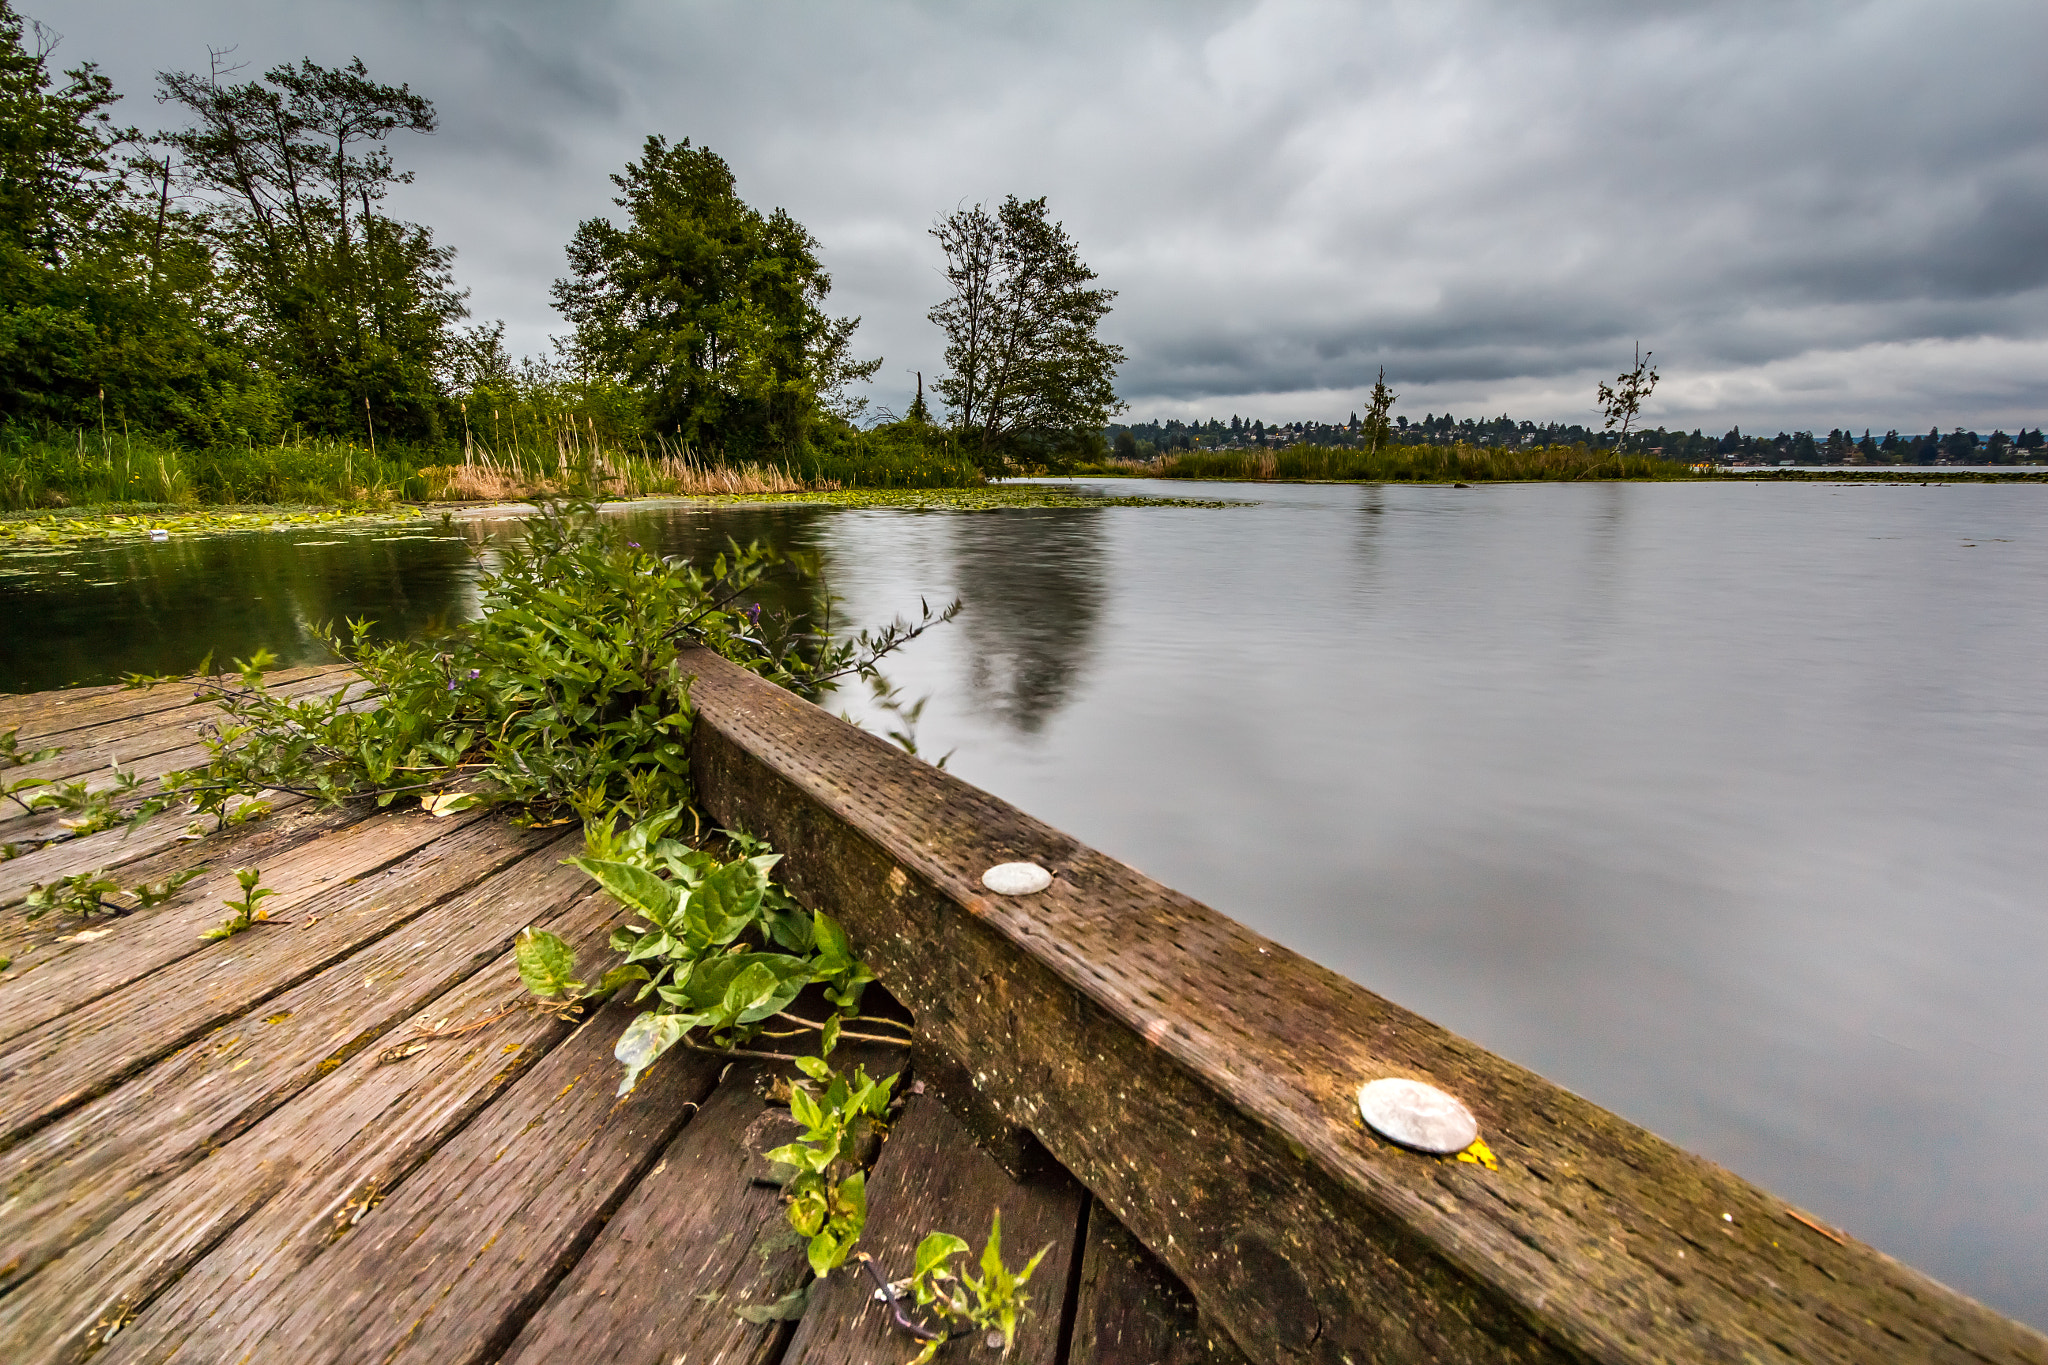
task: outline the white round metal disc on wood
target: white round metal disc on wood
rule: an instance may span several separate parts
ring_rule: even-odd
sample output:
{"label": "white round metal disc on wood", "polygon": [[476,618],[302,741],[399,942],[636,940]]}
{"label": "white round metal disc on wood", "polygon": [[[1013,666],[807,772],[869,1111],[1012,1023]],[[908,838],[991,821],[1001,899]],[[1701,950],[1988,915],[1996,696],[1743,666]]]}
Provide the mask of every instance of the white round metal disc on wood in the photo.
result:
{"label": "white round metal disc on wood", "polygon": [[1012,862],[991,867],[982,874],[982,884],[991,891],[1001,895],[1012,896],[1029,895],[1043,890],[1050,885],[1053,876],[1045,869],[1031,862]]}
{"label": "white round metal disc on wood", "polygon": [[1449,1155],[1468,1148],[1479,1135],[1478,1123],[1468,1109],[1458,1099],[1426,1083],[1402,1078],[1385,1078],[1362,1085],[1357,1097],[1361,1116],[1374,1132],[1404,1147],[1434,1155]]}

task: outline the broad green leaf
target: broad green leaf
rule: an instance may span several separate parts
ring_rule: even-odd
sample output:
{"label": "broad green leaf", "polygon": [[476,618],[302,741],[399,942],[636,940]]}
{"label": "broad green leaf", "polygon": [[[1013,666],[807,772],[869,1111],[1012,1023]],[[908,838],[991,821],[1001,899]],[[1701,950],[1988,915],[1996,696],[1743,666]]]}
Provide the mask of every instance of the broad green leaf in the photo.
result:
{"label": "broad green leaf", "polygon": [[736,860],[707,875],[691,893],[685,916],[685,934],[693,946],[706,947],[722,946],[735,940],[757,917],[765,888],[765,877],[747,860]]}
{"label": "broad green leaf", "polygon": [[610,860],[576,857],[569,860],[595,879],[620,902],[645,914],[659,926],[668,927],[672,922],[680,896],[679,889],[639,866]]}
{"label": "broad green leaf", "polygon": [[816,1129],[821,1125],[822,1114],[816,1100],[802,1086],[791,1087],[790,1109],[793,1117],[810,1129]]}
{"label": "broad green leaf", "polygon": [[827,1019],[821,1031],[820,1046],[820,1057],[829,1056],[836,1046],[842,1029],[841,1016],[834,1014]]}
{"label": "broad green leaf", "polygon": [[915,1255],[915,1276],[921,1278],[953,1256],[968,1253],[970,1249],[968,1243],[956,1236],[948,1233],[934,1232],[925,1237],[918,1245]]}
{"label": "broad green leaf", "polygon": [[820,1231],[810,1242],[807,1249],[807,1257],[814,1274],[822,1279],[841,1263],[845,1255],[842,1243],[829,1231]]}
{"label": "broad green leaf", "polygon": [[822,1082],[832,1073],[829,1066],[821,1057],[801,1056],[794,1061],[797,1068],[810,1078]]}
{"label": "broad green leaf", "polygon": [[688,1030],[703,1021],[701,1016],[686,1014],[661,1014],[649,1009],[634,1018],[621,1035],[615,1047],[615,1056],[626,1068],[617,1095],[623,1096],[631,1092],[642,1072],[683,1037]]}
{"label": "broad green leaf", "polygon": [[472,793],[443,792],[438,794],[421,796],[421,806],[436,818],[443,818],[472,808],[482,803],[482,798]]}
{"label": "broad green leaf", "polygon": [[865,1172],[856,1171],[841,1182],[837,1191],[840,1203],[846,1211],[847,1222],[852,1237],[856,1238],[864,1226],[867,1210],[865,1191]]}
{"label": "broad green leaf", "polygon": [[650,976],[646,968],[636,965],[620,965],[609,970],[601,980],[598,989],[599,993],[608,994],[632,982],[649,980]]}
{"label": "broad green leaf", "polygon": [[567,992],[580,992],[584,984],[573,976],[575,968],[573,952],[564,940],[551,932],[528,927],[515,942],[515,958],[520,976],[531,991],[542,998],[553,999]]}

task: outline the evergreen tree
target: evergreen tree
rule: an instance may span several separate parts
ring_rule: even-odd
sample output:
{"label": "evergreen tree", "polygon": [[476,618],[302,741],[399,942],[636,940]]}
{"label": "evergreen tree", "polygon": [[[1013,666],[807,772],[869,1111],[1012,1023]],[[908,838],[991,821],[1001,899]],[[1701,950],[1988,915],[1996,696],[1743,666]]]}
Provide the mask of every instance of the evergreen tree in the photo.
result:
{"label": "evergreen tree", "polygon": [[817,256],[818,241],[783,209],[764,215],[741,200],[729,165],[709,149],[650,135],[639,159],[614,178],[626,223],[594,218],[580,224],[568,248],[572,275],[554,283],[556,306],[575,328],[571,352],[589,374],[636,390],[647,425],[725,459],[788,451],[806,441],[820,422],[853,416],[860,407],[845,396],[846,384],[872,376],[882,361],[852,361],[850,339],[860,320],[829,317],[822,308],[832,283]]}

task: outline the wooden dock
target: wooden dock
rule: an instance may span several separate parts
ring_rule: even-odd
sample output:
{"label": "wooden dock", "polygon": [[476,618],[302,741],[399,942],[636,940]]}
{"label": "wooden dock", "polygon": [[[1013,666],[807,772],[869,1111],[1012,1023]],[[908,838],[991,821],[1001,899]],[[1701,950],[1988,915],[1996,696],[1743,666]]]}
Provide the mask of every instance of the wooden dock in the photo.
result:
{"label": "wooden dock", "polygon": [[[899,1275],[921,1233],[943,1227],[979,1244],[996,1207],[1012,1252],[1052,1244],[1014,1357],[1030,1362],[1685,1360],[2048,1362],[2048,1341],[1732,1176],[1337,977],[977,790],[712,657],[694,653],[694,776],[708,812],[770,839],[798,896],[840,918],[918,1033],[910,1055],[870,1050],[869,1068],[906,1069],[907,1100],[871,1170],[866,1250]],[[569,830],[519,830],[498,815],[324,810],[286,800],[266,819],[193,842],[174,820],[57,843],[0,864],[0,1216],[0,1362],[633,1362],[647,1365],[902,1362],[914,1352],[855,1273],[833,1275],[793,1322],[749,1323],[734,1308],[772,1303],[808,1278],[758,1154],[788,1137],[769,1064],[673,1051],[618,1105],[612,1046],[633,1009],[615,1004],[578,1023],[530,1008],[509,951],[521,928],[550,927],[595,961],[619,912],[562,858],[581,848]],[[0,698],[0,729],[66,753],[17,775],[84,776],[114,760],[149,775],[196,760],[190,691],[162,686]],[[1432,1080],[1473,1108],[1499,1170],[1395,1149],[1364,1130],[1351,1097],[1361,1082],[1390,1074]],[[169,904],[116,919],[26,921],[19,902],[31,883],[106,866],[127,884],[208,867]],[[276,922],[220,942],[202,941],[242,865],[260,865]],[[1051,890],[1011,900],[981,890],[981,869],[1022,857],[1056,873]],[[338,669],[275,674],[272,685],[312,692],[340,685]],[[0,843],[48,834],[38,817],[0,817]],[[939,1360],[997,1359],[963,1340]]]}

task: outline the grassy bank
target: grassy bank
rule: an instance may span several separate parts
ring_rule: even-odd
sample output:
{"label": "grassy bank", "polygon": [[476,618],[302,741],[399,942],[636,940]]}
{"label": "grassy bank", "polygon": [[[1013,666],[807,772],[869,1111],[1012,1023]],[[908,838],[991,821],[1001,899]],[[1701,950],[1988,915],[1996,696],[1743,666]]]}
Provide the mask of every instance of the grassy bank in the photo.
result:
{"label": "grassy bank", "polygon": [[1702,477],[1684,464],[1643,455],[1626,455],[1579,446],[1554,446],[1520,449],[1455,446],[1398,445],[1372,454],[1360,450],[1302,445],[1267,451],[1185,451],[1166,458],[1155,472],[1158,477],[1215,480],[1405,482],[1455,482],[1611,480],[1672,480]]}
{"label": "grassy bank", "polygon": [[607,496],[695,496],[774,493],[845,488],[947,488],[980,486],[981,474],[942,438],[910,441],[854,431],[829,449],[797,451],[785,459],[728,466],[712,463],[675,442],[608,441],[565,424],[543,441],[494,447],[477,440],[446,447],[417,447],[306,438],[280,444],[190,448],[159,436],[122,431],[0,429],[0,510],[13,511],[91,506],[374,505],[395,501],[499,500],[593,484]]}

